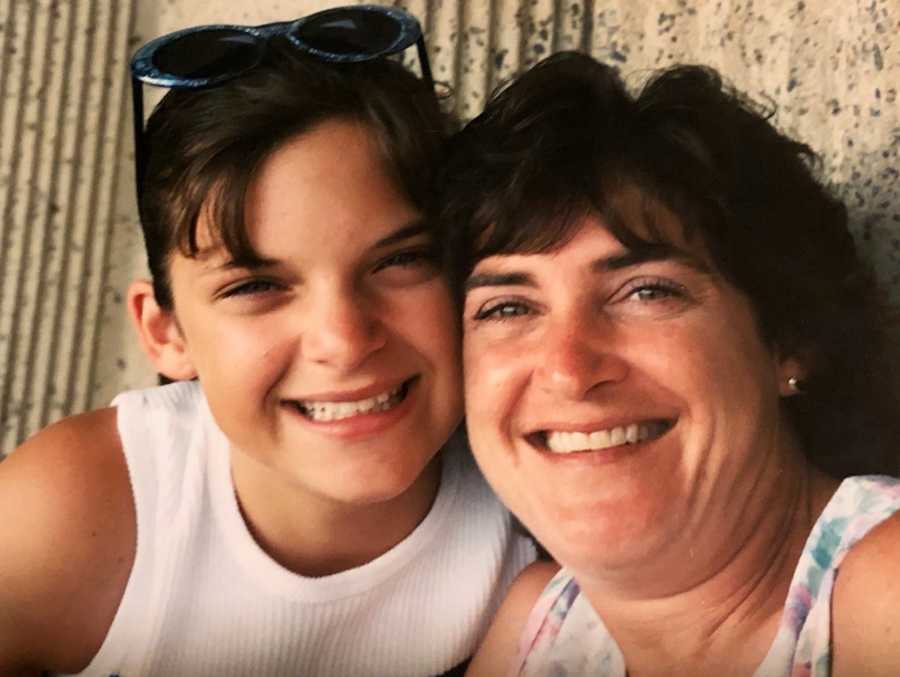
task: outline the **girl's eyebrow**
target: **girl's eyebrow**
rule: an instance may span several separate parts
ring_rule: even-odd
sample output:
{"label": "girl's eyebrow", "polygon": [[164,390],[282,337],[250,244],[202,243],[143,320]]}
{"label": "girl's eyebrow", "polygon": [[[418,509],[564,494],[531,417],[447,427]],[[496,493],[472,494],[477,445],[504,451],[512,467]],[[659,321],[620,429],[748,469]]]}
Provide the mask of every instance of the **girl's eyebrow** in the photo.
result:
{"label": "girl's eyebrow", "polygon": [[403,226],[386,236],[380,239],[374,244],[374,248],[378,249],[387,247],[423,234],[428,232],[424,221],[418,220],[413,222]]}
{"label": "girl's eyebrow", "polygon": [[231,258],[213,266],[205,267],[201,275],[213,274],[238,269],[257,270],[278,265],[279,261],[278,259],[267,258],[250,255],[246,255],[235,258]]}
{"label": "girl's eyebrow", "polygon": [[[214,266],[207,268],[203,273],[214,273],[238,269],[257,270],[276,266],[280,263],[279,259],[250,255],[246,255],[226,260]],[[424,221],[418,220],[412,223],[402,226],[393,232],[378,240],[373,247],[377,249],[384,248],[426,233],[427,229]],[[211,250],[207,252],[202,251],[195,257],[199,260],[208,259],[215,255],[215,251]]]}

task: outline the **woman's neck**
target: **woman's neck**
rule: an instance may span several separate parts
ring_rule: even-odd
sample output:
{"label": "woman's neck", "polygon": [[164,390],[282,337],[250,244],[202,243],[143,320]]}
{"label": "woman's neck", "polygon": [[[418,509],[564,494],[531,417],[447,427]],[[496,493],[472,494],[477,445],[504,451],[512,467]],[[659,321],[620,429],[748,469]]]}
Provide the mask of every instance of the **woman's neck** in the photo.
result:
{"label": "woman's neck", "polygon": [[391,500],[365,504],[346,504],[313,495],[286,481],[276,472],[239,451],[232,451],[232,475],[239,507],[249,531],[261,548],[280,565],[300,575],[315,577],[333,574],[363,565],[382,555],[405,539],[427,515],[436,498],[441,476],[440,455],[436,456],[407,490]]}
{"label": "woman's neck", "polygon": [[[593,579],[576,575],[585,595],[598,612],[625,656],[629,677],[653,675],[751,674],[763,659],[776,634],[789,586],[810,530],[838,484],[801,460],[781,467],[768,492],[743,507],[730,524],[709,527],[712,537],[706,545],[702,540],[688,550],[674,545],[646,570],[636,569],[630,580],[618,577],[613,587],[600,574]],[[656,587],[660,575],[671,581],[665,594],[647,595],[645,591]],[[713,549],[716,534],[727,542],[727,548]]]}

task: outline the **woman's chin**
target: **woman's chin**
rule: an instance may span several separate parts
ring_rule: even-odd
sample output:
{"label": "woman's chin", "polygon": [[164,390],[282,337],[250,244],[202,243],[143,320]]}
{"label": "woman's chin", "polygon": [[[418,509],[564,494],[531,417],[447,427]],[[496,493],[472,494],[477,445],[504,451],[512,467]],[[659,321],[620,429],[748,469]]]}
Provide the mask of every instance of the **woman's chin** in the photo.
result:
{"label": "woman's chin", "polygon": [[672,515],[650,508],[643,510],[638,509],[639,503],[632,503],[619,509],[611,507],[575,517],[549,516],[541,520],[536,520],[532,532],[557,561],[573,571],[612,570],[638,565],[658,553],[671,538],[673,528],[667,519]]}

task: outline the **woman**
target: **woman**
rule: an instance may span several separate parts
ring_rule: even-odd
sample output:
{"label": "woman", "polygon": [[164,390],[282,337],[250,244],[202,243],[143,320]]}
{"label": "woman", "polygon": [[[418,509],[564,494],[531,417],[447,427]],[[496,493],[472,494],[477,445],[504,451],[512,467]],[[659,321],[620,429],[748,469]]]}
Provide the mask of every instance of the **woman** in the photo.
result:
{"label": "woman", "polygon": [[479,675],[844,675],[895,674],[900,661],[900,591],[894,572],[900,553],[900,482],[883,476],[840,478],[881,469],[897,454],[896,407],[885,376],[875,289],[854,252],[844,209],[812,176],[810,148],[780,135],[753,104],[724,87],[715,72],[697,67],[677,67],[653,77],[636,97],[628,94],[614,71],[581,54],[562,54],[544,61],[500,93],[454,141],[444,175],[442,221],[464,308],[464,364],[467,423],[476,460],[500,497],[563,567],[535,564],[516,581],[469,673]]}
{"label": "woman", "polygon": [[[0,674],[35,674],[41,671],[111,675],[432,675],[461,670],[513,576],[533,557],[533,547],[510,529],[510,518],[480,477],[456,429],[462,412],[457,324],[448,287],[440,271],[426,213],[446,125],[431,87],[373,49],[361,63],[332,63],[296,44],[295,23],[258,29],[193,29],[157,40],[138,52],[167,70],[153,80],[177,85],[137,132],[140,209],[152,280],[136,281],[127,300],[143,346],[159,372],[179,383],[119,395],[114,407],[68,419],[35,436],[0,466],[0,511],[23,517],[0,524]],[[366,26],[414,22],[398,10],[367,7],[328,11],[305,20],[302,38],[327,49],[360,49],[369,43]],[[230,50],[256,44],[263,59],[249,66]],[[187,89],[184,73],[195,67],[204,74],[203,89]]]}

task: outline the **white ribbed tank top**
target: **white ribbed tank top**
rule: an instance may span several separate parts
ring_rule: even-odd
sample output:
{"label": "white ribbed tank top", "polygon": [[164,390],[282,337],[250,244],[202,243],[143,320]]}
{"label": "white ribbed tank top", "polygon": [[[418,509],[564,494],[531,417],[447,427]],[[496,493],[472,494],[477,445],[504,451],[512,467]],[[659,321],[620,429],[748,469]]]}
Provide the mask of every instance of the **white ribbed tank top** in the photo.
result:
{"label": "white ribbed tank top", "polygon": [[231,481],[228,442],[214,422],[196,381],[120,394],[114,401],[136,507],[137,547],[134,565],[117,613],[100,650],[82,675],[159,676],[232,675],[410,676],[439,675],[469,658],[513,577],[535,556],[531,543],[511,530],[510,518],[481,477],[461,437],[454,437],[442,452],[442,479],[432,511],[404,541],[372,562],[354,569],[321,578],[304,578],[281,567],[256,544],[241,518]]}

